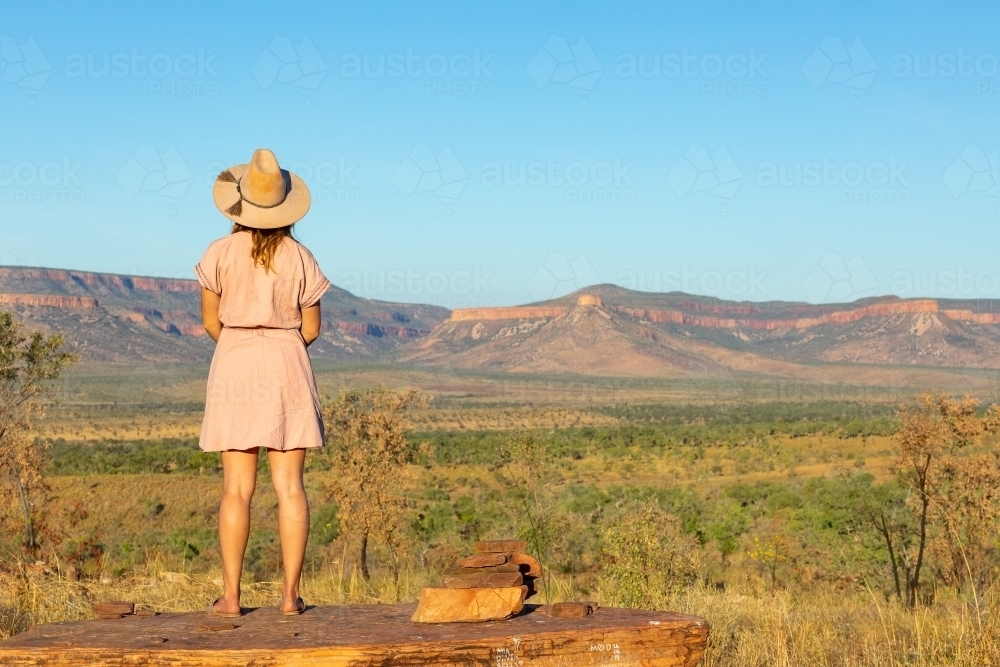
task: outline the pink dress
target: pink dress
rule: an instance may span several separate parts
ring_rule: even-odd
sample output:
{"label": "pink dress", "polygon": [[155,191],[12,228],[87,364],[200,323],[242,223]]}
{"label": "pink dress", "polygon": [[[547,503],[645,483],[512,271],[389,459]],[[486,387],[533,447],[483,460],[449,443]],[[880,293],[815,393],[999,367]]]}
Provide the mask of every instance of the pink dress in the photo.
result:
{"label": "pink dress", "polygon": [[315,305],[330,285],[310,251],[288,237],[276,250],[271,271],[255,265],[250,255],[251,235],[244,231],[213,241],[195,269],[200,285],[220,296],[219,317],[224,326],[214,354],[208,379],[205,411],[199,445],[205,451],[244,450],[259,447],[281,450],[322,447],[324,439],[320,400],[310,362],[301,333],[301,309]]}

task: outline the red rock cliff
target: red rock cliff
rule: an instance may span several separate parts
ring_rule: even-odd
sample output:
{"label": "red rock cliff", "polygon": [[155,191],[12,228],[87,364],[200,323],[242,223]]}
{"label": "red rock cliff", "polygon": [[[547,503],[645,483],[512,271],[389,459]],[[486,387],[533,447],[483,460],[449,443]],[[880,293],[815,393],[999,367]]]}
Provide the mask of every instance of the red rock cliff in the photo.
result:
{"label": "red rock cliff", "polygon": [[[809,328],[826,324],[846,324],[868,317],[920,313],[938,313],[953,320],[973,322],[983,324],[1000,324],[1000,313],[976,313],[970,310],[942,310],[937,301],[932,299],[914,299],[903,301],[893,301],[826,313],[812,317],[769,319],[765,317],[744,317],[760,313],[759,308],[752,306],[706,306],[693,302],[679,302],[681,308],[690,308],[694,313],[679,309],[647,309],[618,306],[606,306],[610,310],[633,317],[658,323],[671,323],[710,328],[763,330],[767,331]],[[452,312],[450,321],[528,319],[537,319],[557,316],[567,311],[568,307],[528,307],[458,309]],[[733,315],[733,317],[722,317],[699,313],[712,313]]]}
{"label": "red rock cliff", "polygon": [[196,292],[200,290],[199,284],[194,280],[131,276],[55,269],[10,267],[2,267],[0,271],[0,280],[9,279],[24,279],[47,280],[58,282],[77,282],[89,286],[103,286],[131,290],[178,292]]}
{"label": "red rock cliff", "polygon": [[99,305],[95,298],[87,297],[45,295],[31,294],[0,294],[0,304],[9,305],[43,306],[70,309],[96,309]]}

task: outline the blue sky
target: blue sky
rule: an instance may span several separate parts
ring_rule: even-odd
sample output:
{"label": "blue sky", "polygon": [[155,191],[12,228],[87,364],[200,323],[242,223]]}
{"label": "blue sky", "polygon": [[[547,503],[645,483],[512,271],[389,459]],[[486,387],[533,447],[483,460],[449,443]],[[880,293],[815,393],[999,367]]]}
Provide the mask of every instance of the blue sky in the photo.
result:
{"label": "blue sky", "polygon": [[1000,45],[997,4],[964,3],[961,9],[930,3],[684,3],[380,3],[106,4],[101,12],[77,3],[5,3],[0,10],[3,43],[0,106],[0,262],[188,278],[205,245],[228,231],[210,196],[213,175],[264,145],[309,182],[315,205],[296,230],[335,283],[371,299],[437,303],[449,307],[515,304],[550,298],[597,281],[650,290],[678,290],[735,299],[837,301],[890,293],[911,297],[1000,298],[997,148],[1000,143]]}

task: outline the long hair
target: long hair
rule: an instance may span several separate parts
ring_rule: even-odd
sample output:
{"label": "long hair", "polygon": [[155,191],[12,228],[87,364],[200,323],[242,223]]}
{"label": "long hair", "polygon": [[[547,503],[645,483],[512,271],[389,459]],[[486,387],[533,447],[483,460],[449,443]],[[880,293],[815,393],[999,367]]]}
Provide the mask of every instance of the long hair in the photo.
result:
{"label": "long hair", "polygon": [[231,233],[249,232],[252,237],[251,255],[255,264],[263,267],[267,273],[273,269],[273,258],[277,249],[286,237],[294,239],[291,225],[279,228],[269,229],[258,229],[244,226],[238,223],[234,223]]}

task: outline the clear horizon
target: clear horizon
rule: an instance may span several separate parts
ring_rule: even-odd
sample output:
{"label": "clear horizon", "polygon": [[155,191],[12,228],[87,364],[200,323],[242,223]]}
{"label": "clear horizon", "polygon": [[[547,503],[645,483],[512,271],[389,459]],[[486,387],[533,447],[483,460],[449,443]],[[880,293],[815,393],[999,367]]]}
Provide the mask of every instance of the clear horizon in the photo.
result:
{"label": "clear horizon", "polygon": [[311,186],[314,209],[295,229],[335,284],[365,298],[462,307],[513,305],[552,298],[596,282],[649,291],[681,291],[734,300],[840,302],[889,293],[904,297],[1000,298],[998,175],[1000,77],[995,5],[977,3],[960,10],[923,4],[735,7],[719,3],[671,8],[597,3],[468,7],[447,3],[369,7],[295,3],[277,16],[265,7],[137,6],[99,12],[80,6],[39,3],[3,8],[0,152],[0,264],[186,278],[209,242],[229,231],[209,196],[214,175],[265,145]]}

